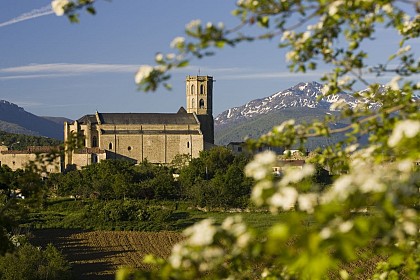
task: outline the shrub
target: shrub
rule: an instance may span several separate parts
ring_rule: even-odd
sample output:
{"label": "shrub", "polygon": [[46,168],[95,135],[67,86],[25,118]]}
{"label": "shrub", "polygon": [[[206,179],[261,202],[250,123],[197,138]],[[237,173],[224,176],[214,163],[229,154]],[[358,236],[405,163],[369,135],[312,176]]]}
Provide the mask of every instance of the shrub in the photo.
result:
{"label": "shrub", "polygon": [[69,264],[55,247],[50,244],[44,250],[27,243],[17,248],[14,252],[5,254],[6,255],[0,257],[0,278],[3,280],[36,280],[61,279],[59,280],[71,279],[70,268]]}

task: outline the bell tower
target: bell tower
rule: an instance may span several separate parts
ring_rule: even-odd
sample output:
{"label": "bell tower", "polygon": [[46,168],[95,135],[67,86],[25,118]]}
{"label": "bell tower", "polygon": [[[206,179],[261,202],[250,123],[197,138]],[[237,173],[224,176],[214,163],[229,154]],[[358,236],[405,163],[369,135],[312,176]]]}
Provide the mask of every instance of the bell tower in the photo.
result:
{"label": "bell tower", "polygon": [[212,107],[213,85],[213,77],[209,76],[187,76],[186,79],[187,111],[189,113],[195,113],[198,115],[212,115]]}
{"label": "bell tower", "polygon": [[204,135],[205,142],[209,143],[214,144],[214,122],[212,114],[213,112],[212,108],[213,106],[213,76],[186,76],[186,91],[187,113],[195,113],[200,122],[201,129]]}

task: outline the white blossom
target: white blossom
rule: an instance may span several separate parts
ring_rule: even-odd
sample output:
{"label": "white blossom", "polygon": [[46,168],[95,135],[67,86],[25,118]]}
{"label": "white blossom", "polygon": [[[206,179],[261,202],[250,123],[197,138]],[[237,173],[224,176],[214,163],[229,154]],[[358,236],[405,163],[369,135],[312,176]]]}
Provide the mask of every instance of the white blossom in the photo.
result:
{"label": "white blossom", "polygon": [[393,147],[397,146],[404,136],[407,138],[413,138],[419,134],[420,130],[420,121],[410,120],[405,120],[401,121],[396,124],[392,133],[388,140],[388,146]]}
{"label": "white blossom", "polygon": [[306,42],[311,36],[311,32],[309,31],[304,31],[306,32],[302,33],[302,37],[297,40],[297,42],[298,44],[302,44]]}
{"label": "white blossom", "polygon": [[286,60],[287,61],[291,61],[295,58],[297,54],[296,51],[290,51],[288,52],[287,52],[285,56]]}
{"label": "white blossom", "polygon": [[396,54],[399,55],[401,55],[411,50],[411,46],[409,45],[402,47],[398,50]]}
{"label": "white blossom", "polygon": [[326,227],[322,229],[320,233],[320,237],[323,239],[327,239],[331,237],[332,236],[332,232],[330,228],[328,227]]}
{"label": "white blossom", "polygon": [[250,242],[251,240],[251,235],[247,232],[245,232],[238,237],[236,241],[236,245],[240,248],[246,248]]}
{"label": "white blossom", "polygon": [[412,30],[418,27],[420,16],[418,15],[412,19],[411,18],[409,15],[405,14],[404,18],[403,27],[401,31],[400,30],[400,34],[402,30],[402,33],[408,33]]}
{"label": "white blossom", "polygon": [[352,178],[351,175],[342,175],[334,182],[332,187],[321,197],[321,202],[324,203],[328,203],[332,201],[338,199],[336,200],[342,201],[346,199],[350,193],[351,189],[352,182]]}
{"label": "white blossom", "polygon": [[353,144],[351,145],[346,147],[345,150],[346,153],[354,153],[352,152],[356,151],[359,146],[359,144]]}
{"label": "white blossom", "polygon": [[166,55],[166,58],[169,60],[173,60],[176,56],[174,53],[170,53]]}
{"label": "white blossom", "polygon": [[403,172],[403,173],[412,171],[413,166],[413,162],[410,160],[404,160],[399,162],[398,161],[398,165],[397,167],[399,171]]}
{"label": "white blossom", "polygon": [[200,271],[203,272],[213,269],[219,264],[219,260],[223,259],[223,257],[225,253],[221,248],[215,247],[206,247],[200,254],[200,259],[202,259],[202,261],[200,261],[199,268]]}
{"label": "white blossom", "polygon": [[402,225],[403,229],[407,234],[415,236],[418,232],[418,229],[416,224],[414,222],[408,221],[404,221]]}
{"label": "white blossom", "polygon": [[177,36],[179,37],[175,37],[171,42],[170,45],[171,48],[181,48],[184,44],[185,42],[185,38],[183,37]]}
{"label": "white blossom", "polygon": [[256,183],[256,184],[252,189],[251,198],[254,203],[258,206],[259,206],[265,203],[263,195],[265,190],[268,190],[274,187],[271,181],[269,180],[264,180]]}
{"label": "white blossom", "polygon": [[346,76],[343,77],[338,79],[337,82],[338,86],[342,86],[348,84],[352,79],[351,77],[346,75]]}
{"label": "white blossom", "polygon": [[168,70],[166,65],[156,65],[158,66],[154,66],[153,69],[155,71],[163,73],[164,72]]}
{"label": "white blossom", "polygon": [[300,194],[298,198],[299,209],[302,211],[305,211],[309,213],[313,213],[314,212],[314,208],[317,204],[318,199],[318,195],[314,193],[308,193],[304,194]]}
{"label": "white blossom", "polygon": [[333,1],[329,6],[328,14],[331,16],[334,16],[338,11],[339,5],[340,7],[343,3],[343,1],[339,0],[341,1]]}
{"label": "white blossom", "polygon": [[162,53],[158,53],[155,57],[155,59],[158,63],[159,62],[163,60],[163,54]]}
{"label": "white blossom", "polygon": [[252,177],[257,180],[260,180],[266,177],[267,175],[272,173],[272,167],[276,165],[275,164],[277,161],[276,155],[274,152],[270,151],[264,151],[264,152],[257,154],[251,162],[246,165],[245,169],[245,173],[248,177]]}
{"label": "white blossom", "polygon": [[150,76],[150,75],[154,69],[152,66],[148,65],[144,65],[140,66],[135,76],[135,80],[136,84],[140,84],[141,83]]}
{"label": "white blossom", "polygon": [[410,235],[414,235],[413,236],[419,233],[419,226],[412,220],[416,220],[417,216],[417,212],[415,210],[411,209],[405,209],[403,213],[403,217],[404,221],[402,224],[402,227],[405,232]]}
{"label": "white blossom", "polygon": [[400,76],[396,76],[391,79],[391,81],[386,85],[393,90],[399,90],[400,88],[398,83],[401,79],[401,77]]}
{"label": "white blossom", "polygon": [[319,22],[313,25],[309,25],[307,26],[307,30],[321,30],[323,28],[324,24],[324,23],[321,19]]}
{"label": "white blossom", "polygon": [[213,242],[213,238],[217,230],[212,219],[205,219],[184,230],[183,234],[188,237],[188,244],[194,246],[203,246],[211,244]]}
{"label": "white blossom", "polygon": [[184,255],[186,255],[186,249],[183,245],[178,243],[177,245],[176,243],[172,249],[171,256],[169,257],[169,261],[172,267],[176,268],[180,268],[182,264],[182,260]]}
{"label": "white blossom", "polygon": [[323,96],[325,96],[329,93],[330,87],[330,86],[326,84],[322,87],[321,92]]}
{"label": "white blossom", "polygon": [[346,233],[350,231],[353,227],[353,222],[351,221],[346,221],[342,223],[341,222],[339,226],[338,225],[338,230],[343,233]]}
{"label": "white blossom", "polygon": [[393,9],[392,4],[391,6],[388,2],[388,4],[386,4],[382,6],[382,10],[386,12],[387,13],[392,13]]}
{"label": "white blossom", "polygon": [[292,187],[282,187],[271,197],[269,199],[268,204],[270,205],[273,212],[280,208],[284,210],[290,210],[295,204],[298,197],[298,193],[296,189]]}
{"label": "white blossom", "polygon": [[348,106],[347,101],[342,98],[340,99],[335,102],[331,104],[330,109],[332,111],[339,111],[343,109],[344,107]]}
{"label": "white blossom", "polygon": [[52,9],[57,16],[61,16],[64,15],[65,12],[64,7],[70,3],[69,0],[55,0],[51,2],[51,5]]}
{"label": "white blossom", "polygon": [[286,41],[284,40],[290,39],[295,37],[295,33],[296,32],[287,30],[283,32],[281,39],[281,41]]}
{"label": "white blossom", "polygon": [[294,126],[295,124],[295,120],[293,119],[289,119],[289,120],[282,122],[283,123],[276,127],[275,126],[275,130],[278,132],[283,132],[286,127],[290,126]]}
{"label": "white blossom", "polygon": [[196,28],[201,25],[201,20],[197,19],[195,20],[193,20],[189,22],[186,26],[187,31],[188,30],[192,30]]}
{"label": "white blossom", "polygon": [[342,269],[339,271],[339,274],[341,278],[341,279],[346,280],[350,278],[350,276],[348,272],[346,270]]}
{"label": "white blossom", "polygon": [[249,3],[251,1],[249,0],[238,0],[236,4],[239,6],[245,5]]}
{"label": "white blossom", "polygon": [[302,169],[293,168],[289,168],[285,169],[285,174],[281,180],[279,185],[285,186],[289,185],[291,183],[297,183],[301,181],[305,178],[314,174],[315,170],[315,167],[311,164],[305,164],[302,168]]}

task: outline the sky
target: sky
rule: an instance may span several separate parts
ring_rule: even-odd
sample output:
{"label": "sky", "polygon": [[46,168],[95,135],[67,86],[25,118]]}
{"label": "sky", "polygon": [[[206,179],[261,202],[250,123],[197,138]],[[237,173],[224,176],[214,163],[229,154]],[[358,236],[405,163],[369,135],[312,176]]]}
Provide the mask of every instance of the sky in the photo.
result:
{"label": "sky", "polygon": [[[231,15],[235,1],[223,0],[115,0],[111,1],[97,0],[95,6],[97,14],[93,16],[82,11],[79,24],[70,23],[66,17],[57,17],[50,8],[50,0],[0,0],[0,99],[14,103],[32,113],[41,116],[67,117],[73,120],[96,112],[127,112],[138,113],[147,112],[174,113],[185,104],[185,76],[190,75],[208,75],[214,77],[214,116],[230,108],[242,105],[251,100],[268,96],[301,82],[318,81],[326,69],[321,69],[305,75],[288,72],[285,59],[286,50],[278,49],[279,37],[270,41],[240,45],[233,48],[227,47],[210,58],[192,60],[190,66],[172,72],[172,90],[168,91],[162,87],[155,92],[147,93],[139,92],[134,82],[135,73],[140,65],[153,64],[156,52],[168,53],[172,51],[169,46],[173,38],[184,35],[185,25],[196,18],[204,22],[224,22],[227,27],[237,26],[238,20]],[[367,51],[371,51],[370,62],[380,63],[397,48],[397,38],[388,30],[380,29],[374,42],[366,46]],[[420,49],[420,45],[416,41],[414,48]],[[382,77],[383,82],[390,77]]]}

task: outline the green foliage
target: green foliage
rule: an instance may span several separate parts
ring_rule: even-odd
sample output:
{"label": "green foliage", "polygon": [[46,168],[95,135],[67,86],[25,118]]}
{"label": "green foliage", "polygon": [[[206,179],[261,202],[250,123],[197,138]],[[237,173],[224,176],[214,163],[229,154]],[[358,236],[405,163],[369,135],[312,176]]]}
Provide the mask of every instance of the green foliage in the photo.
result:
{"label": "green foliage", "polygon": [[28,212],[28,209],[41,206],[42,205],[46,191],[42,180],[40,176],[30,170],[22,170],[12,171],[8,166],[0,166],[0,249],[0,256],[13,248],[8,239],[14,227],[18,226],[18,221],[24,219]]}
{"label": "green foliage", "polygon": [[191,160],[190,164],[181,170],[179,180],[182,187],[182,193],[195,204],[201,207],[214,208],[244,208],[248,206],[249,195],[253,181],[245,177],[243,169],[250,158],[242,154],[238,155],[234,155],[229,149],[222,147],[217,147],[207,151],[200,152],[200,157]]}
{"label": "green foliage", "polygon": [[21,227],[32,228],[63,228],[95,230],[113,230],[116,228],[123,230],[141,230],[154,231],[176,229],[178,228],[177,221],[183,216],[174,212],[177,207],[177,203],[169,201],[129,200],[110,200],[106,201],[94,199],[77,200],[71,199],[50,200],[45,204],[43,209],[34,209],[27,215],[19,220]]}
{"label": "green foliage", "polygon": [[51,138],[44,137],[32,136],[21,134],[16,134],[8,133],[0,130],[0,144],[10,147],[15,150],[25,150],[29,146],[58,146],[63,144],[63,142],[59,140]]}
{"label": "green foliage", "polygon": [[174,180],[170,168],[151,164],[147,162],[142,163],[137,166],[124,160],[107,160],[96,164],[90,165],[81,170],[75,170],[62,174],[53,175],[49,181],[50,187],[56,188],[58,195],[63,196],[71,195],[78,198],[96,197],[100,199],[123,199],[127,198],[144,199],[176,199],[180,196],[178,186]]}
{"label": "green foliage", "polygon": [[4,256],[0,256],[0,279],[5,280],[25,279],[29,280],[58,279],[70,279],[71,277],[69,264],[58,250],[50,244],[43,250],[27,243],[18,247],[14,252],[5,254]]}

